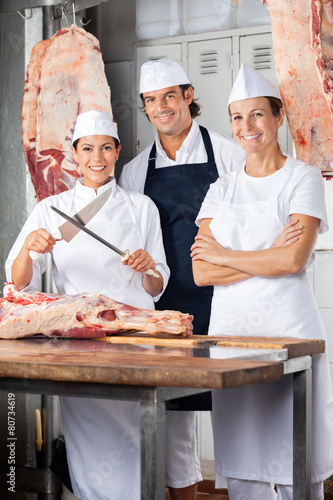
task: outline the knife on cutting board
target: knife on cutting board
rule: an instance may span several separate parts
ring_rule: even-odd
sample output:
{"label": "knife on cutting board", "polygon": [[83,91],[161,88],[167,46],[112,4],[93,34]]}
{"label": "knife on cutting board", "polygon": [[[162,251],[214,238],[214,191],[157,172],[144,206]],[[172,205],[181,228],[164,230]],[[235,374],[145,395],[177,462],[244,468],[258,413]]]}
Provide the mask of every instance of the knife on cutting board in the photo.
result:
{"label": "knife on cutting board", "polygon": [[[109,188],[73,216],[73,219],[80,223],[84,227],[97,213],[102,207],[110,196],[112,188]],[[59,240],[63,239],[68,242],[72,240],[76,234],[80,231],[81,227],[80,228],[67,221],[63,224],[51,232],[54,239]],[[30,249],[29,254],[32,260],[38,259],[42,254]]]}
{"label": "knife on cutting board", "polygon": [[[69,223],[76,227],[78,231],[81,230],[108,247],[121,256],[121,261],[125,261],[129,258],[130,254],[129,250],[122,251],[118,248],[107,241],[95,233],[73,218],[69,216],[54,206],[50,205],[50,208],[67,220],[67,223]],[[151,275],[159,279],[159,275],[151,269],[148,269],[145,274]]]}

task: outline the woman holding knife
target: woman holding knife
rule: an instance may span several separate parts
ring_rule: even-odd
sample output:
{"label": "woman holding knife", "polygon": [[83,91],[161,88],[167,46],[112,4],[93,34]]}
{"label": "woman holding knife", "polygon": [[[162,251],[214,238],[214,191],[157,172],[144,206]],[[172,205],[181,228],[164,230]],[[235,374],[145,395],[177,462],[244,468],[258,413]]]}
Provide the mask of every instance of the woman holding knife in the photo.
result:
{"label": "woman holding knife", "polygon": [[[51,252],[53,278],[58,292],[71,295],[84,292],[97,292],[133,306],[152,309],[168,282],[169,270],[166,263],[157,208],[147,196],[120,188],[114,179],[114,167],[120,151],[119,140],[115,126],[109,113],[92,110],[78,116],[73,137],[73,155],[82,172],[82,177],[73,189],[40,201],[32,212],[20,233],[10,253],[6,263],[7,280],[13,282],[19,290],[29,292],[38,289],[40,279],[47,266],[46,253]],[[74,493],[80,500],[140,500],[140,439],[139,402],[62,397],[61,401],[64,431],[70,475]],[[131,254],[127,261],[122,263],[119,255],[80,230],[69,243],[55,240],[51,233],[65,221],[50,208],[50,204],[70,215],[74,214],[111,187],[111,194],[105,203],[86,226],[121,249],[130,248]],[[37,260],[31,260],[30,250],[41,254]],[[153,269],[157,277],[145,274],[148,269]],[[171,438],[177,439],[177,432],[172,432]]]}

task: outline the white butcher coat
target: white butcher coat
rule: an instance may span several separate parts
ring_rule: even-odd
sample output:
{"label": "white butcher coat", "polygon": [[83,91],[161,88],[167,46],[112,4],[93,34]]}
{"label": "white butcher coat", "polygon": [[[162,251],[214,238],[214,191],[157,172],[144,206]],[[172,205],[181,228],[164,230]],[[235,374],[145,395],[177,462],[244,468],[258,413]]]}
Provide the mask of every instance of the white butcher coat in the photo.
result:
{"label": "white butcher coat", "polygon": [[[209,190],[198,215],[197,223],[204,218],[212,218],[210,228],[217,241],[226,248],[237,250],[258,250],[271,247],[292,213],[301,213],[321,219],[320,232],[325,232],[327,228],[323,183],[320,171],[288,156],[284,167],[270,176],[262,178],[249,177],[243,169],[218,180]],[[225,477],[292,485],[292,375],[280,381],[221,391],[213,391],[213,420],[216,478],[218,487],[223,486]],[[287,337],[327,339],[307,276],[306,268],[300,274],[275,277],[254,277],[243,282],[227,286],[215,286],[209,331],[211,335],[226,335]],[[313,421],[312,482],[320,482],[333,473],[333,398],[327,353],[313,356]]]}
{"label": "white butcher coat", "polygon": [[[140,500],[140,450],[139,403],[130,401],[110,401],[95,399],[71,398],[61,398],[64,430],[71,479],[75,495],[83,500]],[[83,232],[79,232],[70,243],[63,241],[57,242],[52,252],[53,277],[59,293],[72,294],[83,292],[98,292],[132,306],[154,309],[154,302],[159,296],[153,298],[142,287],[142,274],[122,264],[119,255]],[[109,183],[99,188],[97,196],[111,186],[113,191],[106,203],[86,226],[119,248],[132,252],[139,248],[147,250],[155,261],[157,270],[163,275],[165,289],[169,276],[162,240],[158,210],[152,201],[146,196],[120,188],[113,178]],[[50,209],[49,204],[72,216],[96,197],[96,192],[79,181],[73,189],[48,198],[38,203],[22,229],[6,261],[7,281],[11,282],[11,267],[23,244],[26,237],[31,231],[43,227],[51,232],[65,221],[60,216]],[[177,482],[177,459],[173,454],[172,442],[176,444],[179,437],[184,435],[184,428],[178,421],[169,437],[171,480],[172,486],[179,487],[186,486]],[[46,259],[45,255],[34,261],[33,279],[24,291],[38,290],[41,274],[46,270]],[[194,476],[189,478],[189,485],[201,478],[199,469]],[[189,452],[185,448],[176,452],[186,456]]]}
{"label": "white butcher coat", "polygon": [[[161,234],[158,210],[153,202],[146,196],[120,188],[114,179],[99,189],[97,195],[93,189],[84,185],[79,181],[73,189],[40,201],[29,216],[10,252],[6,264],[7,281],[11,281],[11,267],[23,244],[26,237],[31,231],[43,227],[51,232],[66,221],[48,207],[52,205],[69,215],[73,215],[111,186],[112,192],[106,203],[86,226],[122,250],[129,249],[131,253],[139,248],[147,250],[155,261],[157,270],[162,273],[165,289],[169,276],[169,270],[166,264],[165,254]],[[97,292],[136,307],[154,308],[154,301],[159,299],[159,295],[153,299],[142,287],[142,274],[134,271],[129,267],[121,264],[119,255],[85,233],[81,231],[68,244],[65,240],[57,242],[52,252],[52,268],[54,281],[59,293],[72,294],[84,292]],[[39,288],[40,279],[47,266],[46,254],[33,263],[34,269],[33,278],[25,290],[29,292]]]}

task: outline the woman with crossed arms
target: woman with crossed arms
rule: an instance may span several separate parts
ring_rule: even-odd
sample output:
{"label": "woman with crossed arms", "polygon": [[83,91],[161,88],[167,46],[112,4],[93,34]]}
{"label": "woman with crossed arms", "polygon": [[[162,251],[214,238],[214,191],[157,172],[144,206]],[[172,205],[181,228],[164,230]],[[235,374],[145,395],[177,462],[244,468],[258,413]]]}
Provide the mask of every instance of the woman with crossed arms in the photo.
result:
{"label": "woman with crossed arms", "polygon": [[[278,130],[284,118],[281,95],[275,86],[245,63],[241,68],[231,93],[228,104],[233,134],[246,153],[243,168],[219,179],[210,187],[197,218],[200,229],[191,250],[195,282],[200,286],[215,285],[209,331],[210,335],[239,335],[327,339],[307,276],[307,267],[312,257],[317,236],[328,229],[325,207],[323,182],[320,170],[282,153],[277,141]],[[226,477],[230,500],[291,500],[293,495],[292,478],[292,417],[293,407],[292,376],[288,375],[281,381],[222,391],[214,391],[212,415],[215,455],[216,487],[224,487]],[[333,473],[333,400],[327,353],[313,356],[312,500],[323,500],[323,481]],[[300,225],[302,229],[292,244],[278,247],[272,245],[287,222]]]}

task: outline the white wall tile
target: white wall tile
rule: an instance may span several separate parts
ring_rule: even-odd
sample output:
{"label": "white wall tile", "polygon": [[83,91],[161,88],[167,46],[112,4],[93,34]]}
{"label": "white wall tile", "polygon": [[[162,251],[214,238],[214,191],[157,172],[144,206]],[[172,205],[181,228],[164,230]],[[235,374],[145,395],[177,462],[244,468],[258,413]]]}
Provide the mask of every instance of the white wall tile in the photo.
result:
{"label": "white wall tile", "polygon": [[325,233],[319,236],[316,245],[316,249],[333,250],[333,184],[331,180],[325,180],[324,182],[326,206],[328,219],[329,230]]}

